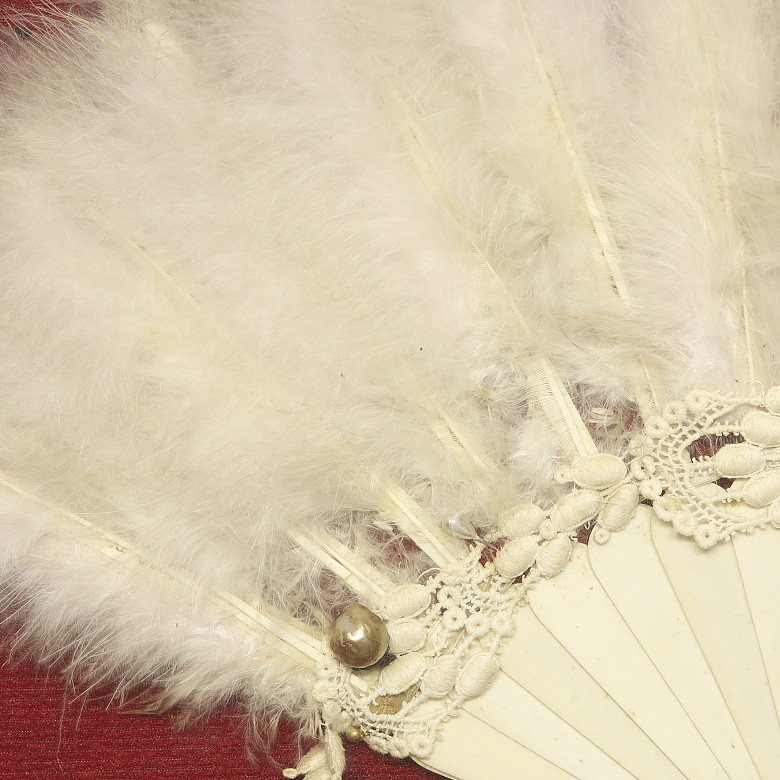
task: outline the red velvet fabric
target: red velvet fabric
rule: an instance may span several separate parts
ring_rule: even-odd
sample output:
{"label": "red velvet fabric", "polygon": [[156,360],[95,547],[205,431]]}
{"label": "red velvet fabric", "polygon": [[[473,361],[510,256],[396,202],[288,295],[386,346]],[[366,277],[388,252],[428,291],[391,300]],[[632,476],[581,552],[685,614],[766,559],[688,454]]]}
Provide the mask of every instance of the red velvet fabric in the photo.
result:
{"label": "red velvet fabric", "polygon": [[[9,666],[7,653],[0,648],[0,779],[5,780],[108,780],[137,778],[167,780],[273,780],[281,777],[282,768],[296,765],[298,745],[294,730],[284,725],[269,755],[262,754],[249,760],[239,711],[220,711],[207,721],[186,730],[178,730],[168,718],[124,713],[100,696],[85,699],[66,689],[57,673],[48,674],[27,665]],[[424,780],[433,776],[409,761],[397,761],[374,753],[363,745],[348,745],[348,767],[343,780]],[[48,3],[63,6],[86,5],[55,0],[0,0],[0,20],[11,11],[43,7]]]}
{"label": "red velvet fabric", "polygon": [[[239,711],[221,711],[202,723],[185,730],[178,730],[169,719],[155,716],[126,714],[99,698],[84,700],[67,691],[57,674],[47,675],[28,666],[14,667],[6,665],[0,671],[0,777],[6,780],[108,780],[152,778],[163,780],[278,780],[283,768],[295,765],[298,754],[297,738],[289,727],[283,727],[269,754],[249,759]],[[363,745],[347,745],[348,767],[343,780],[424,780],[433,776],[409,761],[398,761],[374,753]]]}

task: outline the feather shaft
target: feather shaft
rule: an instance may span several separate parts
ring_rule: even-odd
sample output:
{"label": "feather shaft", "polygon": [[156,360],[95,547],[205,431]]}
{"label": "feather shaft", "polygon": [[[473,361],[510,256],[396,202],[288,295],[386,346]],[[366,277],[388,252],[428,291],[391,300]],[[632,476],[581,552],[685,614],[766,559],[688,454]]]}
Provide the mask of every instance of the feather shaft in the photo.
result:
{"label": "feather shaft", "polygon": [[[421,178],[450,214],[454,223],[470,247],[472,255],[480,272],[498,294],[504,305],[511,311],[515,327],[523,343],[533,343],[533,333],[515,299],[506,286],[495,266],[465,225],[463,220],[458,218],[457,211],[443,184],[432,155],[426,151],[421,130],[392,89],[388,89],[389,99],[397,109],[393,112],[399,125],[399,129]],[[596,453],[597,449],[563,382],[547,359],[531,351],[517,361],[521,374],[530,382],[534,399],[545,414],[567,449],[581,455]]]}
{"label": "feather shaft", "polygon": [[[32,498],[40,506],[54,512],[59,524],[67,534],[79,529],[75,536],[76,540],[93,548],[106,557],[124,566],[131,565],[146,578],[152,573],[162,576],[181,594],[193,593],[197,588],[197,584],[182,572],[161,569],[159,564],[150,564],[150,556],[126,540],[102,528],[92,521],[34,496],[13,481],[6,474],[0,474],[0,487],[13,496]],[[232,593],[218,588],[209,594],[210,599],[218,605],[226,608],[233,618],[254,634],[258,634],[267,642],[269,634],[278,641],[278,648],[295,661],[305,660],[314,664],[321,663],[322,657],[318,640],[291,618],[263,612]]]}
{"label": "feather shaft", "polygon": [[[586,216],[597,242],[598,254],[606,268],[613,291],[629,312],[633,306],[631,293],[627,284],[621,252],[617,245],[609,216],[593,174],[588,156],[579,141],[570,119],[570,112],[564,104],[564,98],[559,86],[560,80],[552,66],[545,62],[525,12],[519,4],[521,23],[528,40],[540,81],[544,84],[549,96],[550,113],[573,174]],[[628,367],[634,379],[636,399],[645,417],[649,417],[660,409],[658,381],[642,357],[630,358]]]}

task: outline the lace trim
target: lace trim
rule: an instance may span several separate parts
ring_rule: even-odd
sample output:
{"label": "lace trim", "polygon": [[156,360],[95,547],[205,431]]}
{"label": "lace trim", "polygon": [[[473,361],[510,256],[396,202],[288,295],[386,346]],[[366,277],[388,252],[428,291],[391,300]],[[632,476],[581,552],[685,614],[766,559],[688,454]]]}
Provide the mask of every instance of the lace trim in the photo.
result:
{"label": "lace trim", "polygon": [[690,392],[683,402],[669,403],[661,416],[650,418],[646,423],[643,436],[631,442],[631,473],[638,482],[642,496],[651,501],[658,518],[672,524],[679,534],[693,538],[702,548],[709,548],[739,532],[769,525],[780,527],[780,387],[773,387],[764,397],[724,395],[698,390]]}
{"label": "lace trim", "polygon": [[[439,728],[465,701],[486,691],[499,669],[497,655],[502,639],[514,632],[513,614],[527,589],[527,582],[514,583],[495,573],[493,564],[479,564],[479,551],[474,550],[467,559],[429,579],[427,583],[406,585],[388,594],[380,614],[387,622],[392,660],[381,668],[355,672],[337,661],[326,648],[326,662],[320,670],[314,692],[326,724],[334,723],[346,717],[359,725],[363,738],[373,749],[398,757],[413,755],[424,757],[430,754]],[[421,706],[429,702],[437,702],[434,708]]]}
{"label": "lace trim", "polygon": [[[706,549],[738,532],[770,524],[780,528],[780,387],[774,387],[764,397],[725,395],[697,390],[664,408],[663,414],[646,420],[644,434],[630,441],[628,468],[621,457],[603,454],[581,457],[559,469],[555,481],[573,488],[547,512],[533,504],[521,504],[502,514],[487,548],[474,547],[468,556],[421,583],[410,583],[389,593],[379,611],[390,633],[390,663],[358,672],[336,660],[326,643],[313,694],[320,707],[324,728],[324,740],[285,777],[306,776],[307,780],[338,780],[344,768],[344,756],[339,733],[355,733],[375,750],[400,758],[412,755],[423,758],[431,753],[439,728],[468,700],[486,691],[500,669],[498,658],[502,641],[515,632],[513,614],[536,581],[559,574],[570,557],[573,541],[585,527],[594,542],[603,543],[629,523],[641,498],[652,503],[658,517]],[[484,561],[486,551],[493,554],[493,561]]]}

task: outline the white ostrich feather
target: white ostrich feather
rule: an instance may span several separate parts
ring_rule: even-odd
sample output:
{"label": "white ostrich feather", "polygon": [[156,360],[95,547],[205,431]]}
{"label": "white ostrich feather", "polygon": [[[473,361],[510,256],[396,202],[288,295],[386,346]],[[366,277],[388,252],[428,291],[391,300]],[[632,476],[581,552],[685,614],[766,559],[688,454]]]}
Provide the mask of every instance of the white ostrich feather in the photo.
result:
{"label": "white ostrich feather", "polygon": [[[287,715],[324,742],[293,771],[315,780],[339,776],[345,762],[338,732],[357,728],[371,745],[461,778],[506,776],[508,770],[539,778],[772,778],[780,739],[772,697],[752,692],[780,680],[769,659],[779,619],[766,598],[780,508],[777,376],[778,100],[777,11],[771,3],[595,1],[516,2],[274,3],[197,0],[104,0],[83,17],[56,11],[15,19],[19,33],[3,34],[0,92],[0,609],[17,647],[93,686],[111,685],[121,700],[143,689],[151,707],[199,715],[238,697],[258,730]],[[390,628],[391,654],[379,671],[354,672],[339,665],[324,638],[334,617],[354,600],[376,611]],[[752,677],[718,648],[708,606],[684,595],[697,584],[735,606],[732,630],[761,669]],[[463,758],[463,742],[490,746],[481,764]],[[652,581],[658,599],[642,607],[642,589]]]}

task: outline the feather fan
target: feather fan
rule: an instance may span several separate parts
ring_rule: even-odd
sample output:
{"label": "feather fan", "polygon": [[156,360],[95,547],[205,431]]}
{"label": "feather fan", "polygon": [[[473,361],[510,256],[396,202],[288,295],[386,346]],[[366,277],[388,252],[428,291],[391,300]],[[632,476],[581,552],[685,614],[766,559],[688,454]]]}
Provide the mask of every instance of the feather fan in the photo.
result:
{"label": "feather fan", "polygon": [[340,734],[457,778],[772,778],[780,766],[778,611],[773,604],[780,519],[780,393],[777,389],[779,181],[777,8],[768,2],[593,0],[357,3],[178,0],[102,0],[76,11],[8,15],[0,78],[0,609],[15,648],[64,671],[82,688],[111,685],[119,702],[144,693],[148,708],[195,718],[235,698],[243,702],[256,738],[286,715],[323,741],[287,777],[338,778],[345,765]]}

